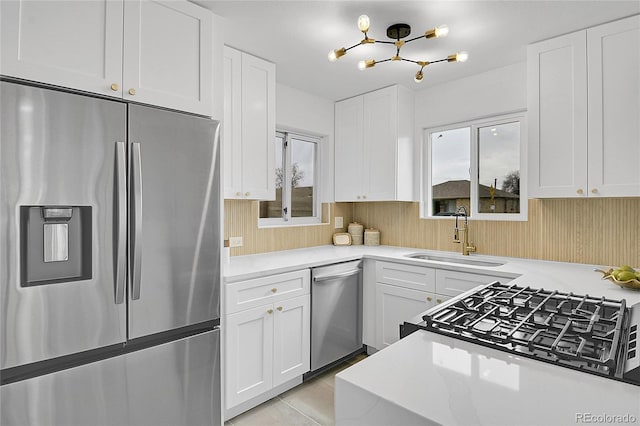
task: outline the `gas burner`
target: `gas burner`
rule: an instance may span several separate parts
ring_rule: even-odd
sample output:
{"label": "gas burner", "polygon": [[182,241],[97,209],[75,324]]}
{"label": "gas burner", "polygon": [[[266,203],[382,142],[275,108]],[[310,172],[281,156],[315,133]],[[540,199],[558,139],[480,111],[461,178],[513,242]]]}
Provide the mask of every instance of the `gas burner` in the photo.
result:
{"label": "gas burner", "polygon": [[427,312],[418,328],[442,334],[575,369],[613,378],[620,379],[633,367],[633,383],[640,384],[640,370],[635,349],[636,330],[640,309],[640,305],[632,310],[626,307],[625,300],[613,300],[504,284],[496,282],[476,290],[466,293]]}

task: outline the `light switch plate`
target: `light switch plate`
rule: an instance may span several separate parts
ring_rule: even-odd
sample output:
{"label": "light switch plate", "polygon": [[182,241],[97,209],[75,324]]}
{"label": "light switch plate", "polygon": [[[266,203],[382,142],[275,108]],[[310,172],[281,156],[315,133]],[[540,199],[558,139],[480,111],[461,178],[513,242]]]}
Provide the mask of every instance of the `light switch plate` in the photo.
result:
{"label": "light switch plate", "polygon": [[241,237],[230,237],[229,240],[229,247],[239,247],[243,246],[243,237],[239,236]]}
{"label": "light switch plate", "polygon": [[341,228],[343,228],[343,217],[339,216],[341,217],[336,216],[335,219],[335,227],[336,229]]}

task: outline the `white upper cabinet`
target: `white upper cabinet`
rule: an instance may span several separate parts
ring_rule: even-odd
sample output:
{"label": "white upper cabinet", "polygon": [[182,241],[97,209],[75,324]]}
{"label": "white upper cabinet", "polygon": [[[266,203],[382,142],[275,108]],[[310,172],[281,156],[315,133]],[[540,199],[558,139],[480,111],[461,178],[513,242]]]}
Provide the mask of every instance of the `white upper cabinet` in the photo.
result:
{"label": "white upper cabinet", "polygon": [[144,103],[211,116],[212,110],[212,13],[187,1],[132,0],[48,1],[10,0],[1,2],[2,46],[0,73],[4,75]]}
{"label": "white upper cabinet", "polygon": [[224,161],[224,197],[230,199],[250,199],[271,200],[275,199],[275,64],[225,46],[224,55],[224,122],[223,127]]}
{"label": "white upper cabinet", "polygon": [[587,106],[586,87],[587,81],[586,58],[586,36],[584,32],[579,32],[541,42],[529,46],[527,63],[528,71],[528,97],[530,164],[529,169],[530,197],[569,197],[584,193],[587,174]]}
{"label": "white upper cabinet", "polygon": [[363,151],[363,115],[364,101],[362,95],[335,103],[335,201],[349,201],[360,199],[363,193],[362,180],[364,163],[361,158]]}
{"label": "white upper cabinet", "polygon": [[0,71],[3,75],[15,77],[112,96],[121,96],[123,27],[123,2],[106,0],[84,1],[22,1],[0,1],[2,35]]}
{"label": "white upper cabinet", "polygon": [[635,16],[627,19],[606,24],[587,30],[588,86],[588,171],[588,187],[590,196],[640,196],[640,16]]}
{"label": "white upper cabinet", "polygon": [[393,86],[335,103],[335,201],[410,201],[413,197],[413,96],[409,90],[399,86]]}
{"label": "white upper cabinet", "polygon": [[211,116],[212,109],[212,14],[207,10],[187,1],[126,0],[124,4],[124,29],[125,39],[124,48],[123,93],[124,98],[133,101],[162,106]]}
{"label": "white upper cabinet", "polygon": [[640,16],[629,18],[530,45],[528,51],[529,176],[530,196],[534,198],[620,196],[640,196],[640,172],[637,165],[640,161],[640,89],[638,79],[640,72]]}

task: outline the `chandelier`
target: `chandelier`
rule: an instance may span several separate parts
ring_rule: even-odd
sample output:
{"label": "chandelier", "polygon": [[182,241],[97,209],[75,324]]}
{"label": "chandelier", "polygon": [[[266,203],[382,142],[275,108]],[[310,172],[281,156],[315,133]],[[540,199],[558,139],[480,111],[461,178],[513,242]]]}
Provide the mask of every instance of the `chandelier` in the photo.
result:
{"label": "chandelier", "polygon": [[374,67],[376,64],[391,61],[404,61],[413,63],[419,66],[420,68],[415,75],[414,81],[419,84],[423,79],[423,70],[428,65],[440,62],[465,62],[469,55],[465,52],[461,52],[449,55],[445,58],[432,61],[421,61],[405,58],[400,56],[400,49],[407,43],[414,41],[423,37],[427,39],[443,37],[447,35],[449,31],[447,26],[443,25],[427,31],[422,35],[406,40],[402,40],[411,34],[411,28],[408,24],[400,23],[391,25],[387,29],[387,36],[396,41],[381,41],[368,37],[367,32],[369,31],[370,21],[368,15],[361,15],[358,19],[358,25],[359,29],[364,35],[364,39],[352,46],[347,48],[336,49],[329,52],[328,57],[329,61],[334,62],[345,54],[350,50],[360,45],[379,43],[395,45],[396,49],[395,55],[389,58],[380,60],[369,59],[358,62],[358,68],[361,70]]}

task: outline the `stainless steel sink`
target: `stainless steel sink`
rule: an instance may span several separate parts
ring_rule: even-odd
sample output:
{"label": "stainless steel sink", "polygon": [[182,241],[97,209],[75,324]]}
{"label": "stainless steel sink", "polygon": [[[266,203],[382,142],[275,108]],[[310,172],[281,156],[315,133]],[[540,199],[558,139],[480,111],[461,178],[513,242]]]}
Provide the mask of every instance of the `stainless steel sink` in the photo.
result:
{"label": "stainless steel sink", "polygon": [[496,262],[465,258],[453,257],[441,256],[424,253],[415,253],[406,255],[406,257],[417,259],[434,261],[443,262],[456,263],[469,265],[491,267],[495,267],[504,265],[504,262]]}

